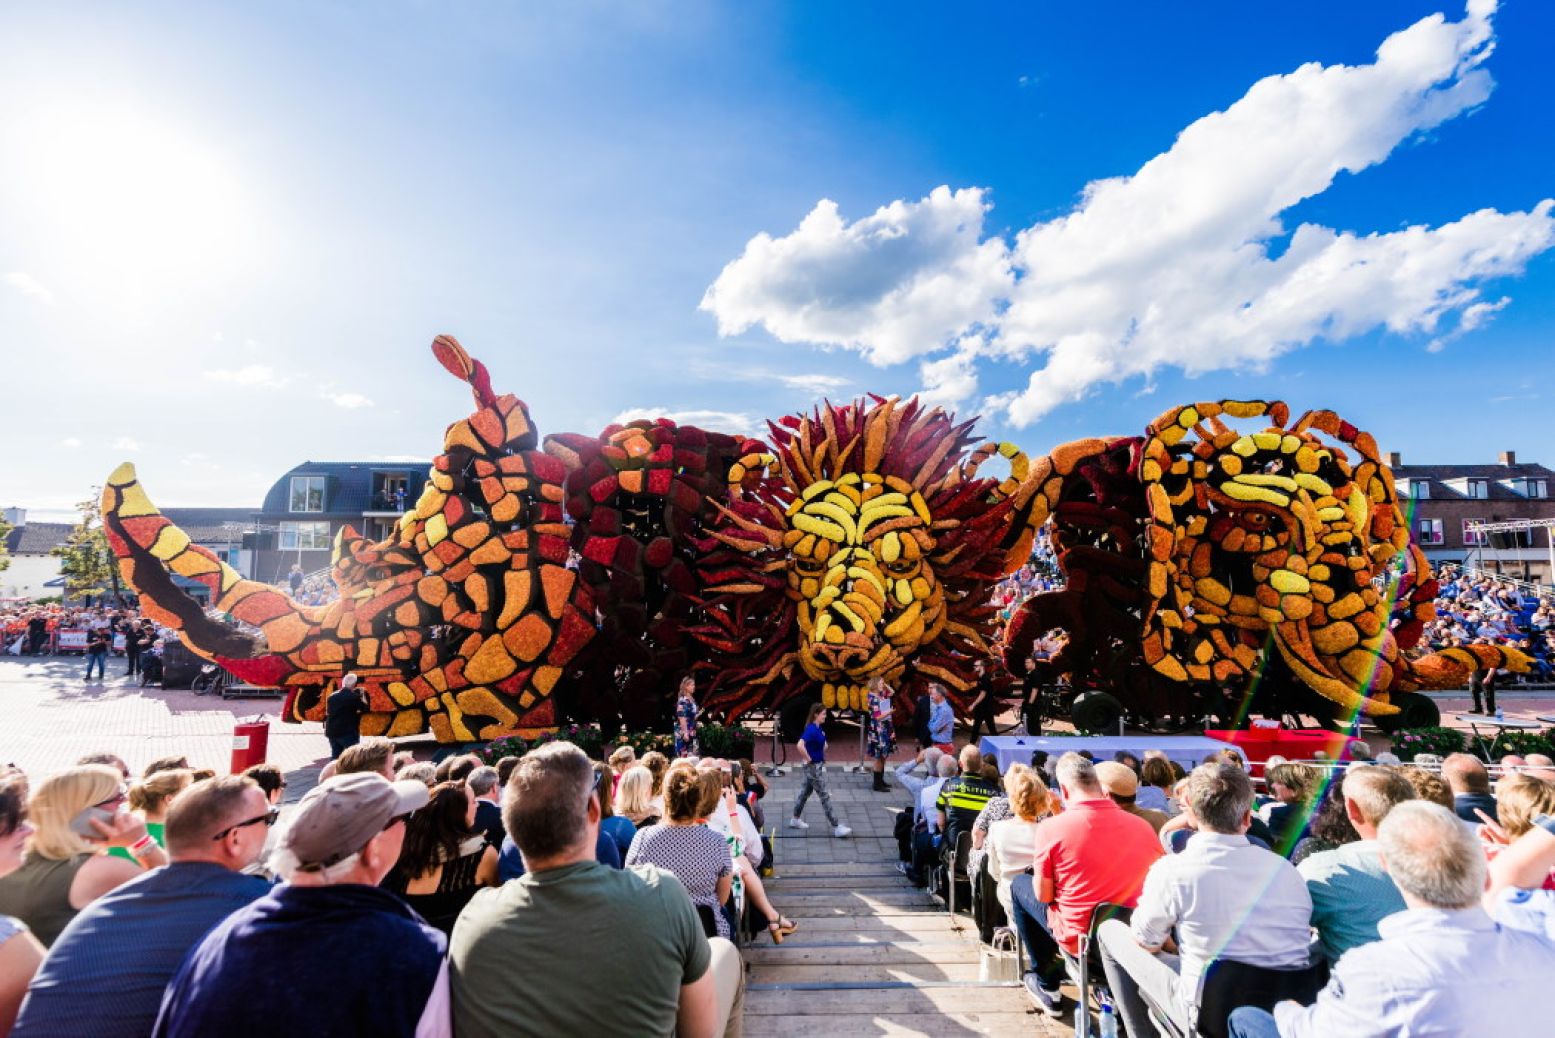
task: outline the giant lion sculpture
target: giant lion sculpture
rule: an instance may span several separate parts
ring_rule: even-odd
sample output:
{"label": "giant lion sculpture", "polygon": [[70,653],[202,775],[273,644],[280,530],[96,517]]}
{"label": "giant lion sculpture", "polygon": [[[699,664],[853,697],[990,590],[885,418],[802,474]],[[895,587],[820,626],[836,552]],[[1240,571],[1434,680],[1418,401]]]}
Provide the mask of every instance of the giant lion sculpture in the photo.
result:
{"label": "giant lion sculpture", "polygon": [[[680,676],[698,674],[703,707],[727,718],[815,698],[841,708],[862,708],[866,683],[879,675],[907,698],[929,680],[965,694],[997,634],[990,588],[1027,559],[1036,527],[1054,521],[1070,586],[1025,604],[1007,632],[1005,656],[1019,665],[1037,632],[1063,627],[1070,641],[1054,667],[1107,684],[1139,718],[1185,709],[1195,683],[1243,681],[1277,652],[1305,689],[1379,715],[1396,711],[1387,694],[1505,661],[1466,654],[1406,660],[1411,626],[1430,615],[1428,572],[1416,551],[1404,627],[1389,632],[1389,602],[1369,581],[1408,544],[1388,476],[1368,438],[1321,411],[1286,429],[1283,404],[1202,404],[1168,413],[1142,438],[1079,441],[1033,462],[1010,444],[976,443],[971,424],[914,401],[873,398],[780,419],[764,442],[656,420],[609,427],[600,436],[538,435],[522,400],[493,391],[486,368],[446,335],[432,344],[439,362],[471,388],[477,410],[449,426],[422,496],[377,544],[344,527],[336,538],[333,573],[340,599],[312,608],[238,574],[160,515],[127,463],[110,475],[102,496],[105,529],[122,571],[148,611],[198,653],[256,684],[287,689],[287,720],[321,720],[326,696],[352,671],[370,696],[364,734],[408,735],[430,730],[440,741],[461,742],[551,729],[564,717],[641,725],[662,721]],[[1270,415],[1276,429],[1238,437],[1220,417]],[[205,583],[219,620],[176,586],[173,575]],[[1353,469],[1338,446],[1317,446],[1313,431],[1333,433],[1363,455]],[[995,453],[1009,465],[1004,479],[979,474]]]}

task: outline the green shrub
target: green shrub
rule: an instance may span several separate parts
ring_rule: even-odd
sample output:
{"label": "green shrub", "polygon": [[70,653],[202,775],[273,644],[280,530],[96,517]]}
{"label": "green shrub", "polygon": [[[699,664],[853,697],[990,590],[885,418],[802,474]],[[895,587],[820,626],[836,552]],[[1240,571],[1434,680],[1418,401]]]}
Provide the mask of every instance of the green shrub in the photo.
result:
{"label": "green shrub", "polygon": [[1501,755],[1513,754],[1525,756],[1529,754],[1540,754],[1551,755],[1555,750],[1552,746],[1551,736],[1555,729],[1542,731],[1524,730],[1513,730],[1504,732],[1496,743],[1497,752]]}
{"label": "green shrub", "polygon": [[530,746],[526,740],[516,736],[505,736],[490,741],[480,748],[474,751],[475,755],[485,764],[494,766],[500,760],[508,756],[520,757],[527,753]]}
{"label": "green shrub", "polygon": [[1392,740],[1392,750],[1403,762],[1413,761],[1419,754],[1433,754],[1441,756],[1464,751],[1467,745],[1466,733],[1450,728],[1438,726],[1413,729],[1402,729],[1394,734]]}
{"label": "green shrub", "polygon": [[726,726],[715,723],[699,725],[698,736],[701,755],[725,759],[754,758],[755,733],[741,726]]}

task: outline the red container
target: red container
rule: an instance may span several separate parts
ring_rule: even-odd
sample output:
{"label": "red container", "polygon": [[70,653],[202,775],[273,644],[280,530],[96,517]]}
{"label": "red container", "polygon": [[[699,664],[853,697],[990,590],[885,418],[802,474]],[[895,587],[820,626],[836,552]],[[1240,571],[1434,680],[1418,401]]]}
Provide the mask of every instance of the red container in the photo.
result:
{"label": "red container", "polygon": [[230,772],[235,775],[255,764],[264,762],[267,755],[269,731],[270,727],[268,720],[258,720],[237,723],[234,728]]}

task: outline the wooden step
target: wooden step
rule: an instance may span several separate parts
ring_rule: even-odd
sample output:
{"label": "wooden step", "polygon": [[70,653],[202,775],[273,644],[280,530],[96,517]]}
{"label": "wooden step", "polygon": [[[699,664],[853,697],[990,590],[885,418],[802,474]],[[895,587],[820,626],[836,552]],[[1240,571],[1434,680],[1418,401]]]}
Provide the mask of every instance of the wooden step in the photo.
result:
{"label": "wooden step", "polygon": [[[807,917],[802,921],[790,912],[783,913],[800,924],[800,929],[790,940],[805,934],[826,933],[834,939],[842,934],[871,934],[898,935],[911,932],[955,932],[965,928],[967,921],[958,917],[954,919],[946,913],[917,913],[869,918],[823,915]],[[776,907],[783,908],[780,901]]]}
{"label": "wooden step", "polygon": [[[745,1016],[747,1020],[762,1016],[825,1017],[932,1014],[977,1015],[985,1013],[1020,1014],[1029,1022],[1034,1014],[1020,985],[986,985],[975,982],[904,982],[898,985],[824,987],[820,985],[746,989]],[[801,1021],[793,1021],[794,1033],[805,1031],[807,1025]],[[832,1033],[828,1022],[825,1032]]]}
{"label": "wooden step", "polygon": [[798,893],[807,891],[900,889],[913,890],[914,886],[905,876],[893,870],[890,874],[842,876],[792,876],[783,874],[762,880],[764,887],[769,890],[788,890]]}
{"label": "wooden step", "polygon": [[[773,946],[769,944],[752,945],[744,949],[743,958],[752,967],[767,965],[826,965],[839,967],[896,963],[978,963],[979,951],[975,944],[964,940],[952,939],[945,941],[899,941],[864,944],[844,942]],[[839,970],[839,979],[844,979],[845,970]]]}
{"label": "wooden step", "polygon": [[[881,1013],[870,1015],[836,1015],[809,1028],[810,1033],[824,1034],[830,1038],[942,1038],[948,1035],[959,1036],[982,1035],[995,1038],[1055,1038],[1072,1032],[1033,1012],[947,1012],[937,1013]],[[790,1038],[797,1033],[805,1033],[791,1020],[779,1015],[746,1017],[743,1028],[744,1038]]]}
{"label": "wooden step", "polygon": [[900,874],[891,862],[845,862],[784,864],[780,861],[776,868],[777,878],[880,875],[887,876]]}
{"label": "wooden step", "polygon": [[840,966],[829,964],[818,965],[786,963],[754,966],[747,975],[748,989],[806,983],[837,982],[883,984],[895,982],[975,981],[979,979],[979,962],[964,962],[923,961],[915,962]]}

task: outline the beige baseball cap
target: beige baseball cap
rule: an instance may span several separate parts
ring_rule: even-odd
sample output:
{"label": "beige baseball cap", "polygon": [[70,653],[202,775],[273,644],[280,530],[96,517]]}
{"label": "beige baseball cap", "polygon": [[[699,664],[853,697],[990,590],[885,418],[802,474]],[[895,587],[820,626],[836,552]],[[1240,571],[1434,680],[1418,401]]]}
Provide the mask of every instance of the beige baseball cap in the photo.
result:
{"label": "beige baseball cap", "polygon": [[1127,797],[1136,795],[1138,786],[1137,776],[1127,765],[1112,761],[1106,761],[1095,764],[1095,770],[1101,785],[1107,793]]}
{"label": "beige baseball cap", "polygon": [[404,815],[427,805],[430,792],[424,783],[412,780],[392,783],[378,773],[353,773],[333,777],[310,790],[302,799],[277,836],[277,851],[289,853],[303,870],[331,866],[358,852],[396,817]]}

